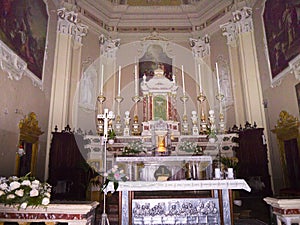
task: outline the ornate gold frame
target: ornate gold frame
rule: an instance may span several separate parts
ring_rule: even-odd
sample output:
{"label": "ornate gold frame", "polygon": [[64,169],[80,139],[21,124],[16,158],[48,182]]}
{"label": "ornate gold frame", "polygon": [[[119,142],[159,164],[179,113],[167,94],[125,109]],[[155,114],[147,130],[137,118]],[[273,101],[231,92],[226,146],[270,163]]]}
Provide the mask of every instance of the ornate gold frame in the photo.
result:
{"label": "ornate gold frame", "polygon": [[[37,159],[38,147],[39,136],[44,133],[38,125],[38,121],[36,118],[36,114],[33,112],[31,112],[23,119],[20,120],[19,125],[20,134],[19,135],[19,143],[25,142],[26,143],[31,143],[32,145],[32,153],[30,165],[30,170],[31,176],[35,176],[36,164]],[[18,177],[19,174],[20,164],[20,156],[18,153],[16,156],[15,173]]]}
{"label": "ornate gold frame", "polygon": [[[297,139],[298,150],[299,149],[300,151],[300,146],[299,127],[300,123],[297,118],[291,115],[287,112],[283,110],[283,111],[280,112],[279,116],[279,120],[277,121],[277,125],[274,127],[276,128],[271,131],[276,134],[279,146],[280,154],[280,158],[283,169],[284,177],[284,181],[286,186],[289,186],[289,181],[287,173],[287,165],[286,161],[284,145],[284,141],[285,141],[293,139]],[[300,154],[299,157],[300,159]]]}

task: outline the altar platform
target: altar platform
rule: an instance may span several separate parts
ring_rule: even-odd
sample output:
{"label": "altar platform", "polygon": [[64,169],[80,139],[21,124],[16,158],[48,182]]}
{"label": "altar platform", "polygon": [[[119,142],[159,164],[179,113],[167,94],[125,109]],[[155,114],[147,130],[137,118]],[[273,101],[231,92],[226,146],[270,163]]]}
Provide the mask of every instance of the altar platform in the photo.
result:
{"label": "altar platform", "polygon": [[0,225],[2,225],[6,222],[15,222],[21,225],[25,225],[29,224],[33,222],[44,222],[48,225],[53,225],[57,223],[67,223],[70,225],[95,225],[95,213],[96,207],[100,204],[97,202],[64,202],[59,203],[52,203],[45,207],[29,207],[25,209],[19,209],[15,207],[6,206],[0,203]]}

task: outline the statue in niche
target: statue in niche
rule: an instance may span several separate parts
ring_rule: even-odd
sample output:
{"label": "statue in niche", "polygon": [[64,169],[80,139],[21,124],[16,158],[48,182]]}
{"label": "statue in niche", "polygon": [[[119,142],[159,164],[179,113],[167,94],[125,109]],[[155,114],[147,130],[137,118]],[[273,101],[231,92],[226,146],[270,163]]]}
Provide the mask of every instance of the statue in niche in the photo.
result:
{"label": "statue in niche", "polygon": [[219,70],[220,74],[220,78],[221,92],[224,96],[224,103],[225,108],[227,108],[232,105],[233,105],[233,101],[232,88],[231,84],[230,71],[227,60],[225,60],[221,55],[218,60]]}
{"label": "statue in niche", "polygon": [[95,88],[96,72],[95,70],[89,70],[85,72],[84,72],[83,76],[80,82],[80,93],[79,104],[80,106],[91,110],[95,108]]}

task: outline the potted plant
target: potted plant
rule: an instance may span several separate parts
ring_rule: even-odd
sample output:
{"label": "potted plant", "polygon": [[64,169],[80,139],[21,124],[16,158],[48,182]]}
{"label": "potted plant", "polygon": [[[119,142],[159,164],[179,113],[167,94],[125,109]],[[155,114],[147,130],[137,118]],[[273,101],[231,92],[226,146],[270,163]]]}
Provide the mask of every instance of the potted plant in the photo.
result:
{"label": "potted plant", "polygon": [[115,136],[116,138],[116,134],[114,130],[114,129],[112,129],[108,131],[108,142],[109,144],[113,144],[114,142]]}
{"label": "potted plant", "polygon": [[209,131],[207,137],[210,143],[215,143],[216,142],[218,138],[217,137],[217,133],[215,129],[209,129]]}

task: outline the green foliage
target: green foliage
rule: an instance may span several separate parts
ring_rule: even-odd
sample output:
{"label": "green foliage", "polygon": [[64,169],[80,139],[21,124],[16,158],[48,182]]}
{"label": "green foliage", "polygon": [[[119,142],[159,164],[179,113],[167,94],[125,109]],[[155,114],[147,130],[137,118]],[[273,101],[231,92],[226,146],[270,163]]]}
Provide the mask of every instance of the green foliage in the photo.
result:
{"label": "green foliage", "polygon": [[108,131],[108,139],[115,139],[116,135],[116,134],[114,130],[115,129],[112,129]]}

